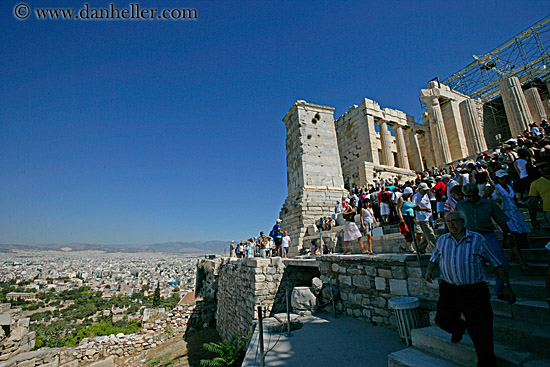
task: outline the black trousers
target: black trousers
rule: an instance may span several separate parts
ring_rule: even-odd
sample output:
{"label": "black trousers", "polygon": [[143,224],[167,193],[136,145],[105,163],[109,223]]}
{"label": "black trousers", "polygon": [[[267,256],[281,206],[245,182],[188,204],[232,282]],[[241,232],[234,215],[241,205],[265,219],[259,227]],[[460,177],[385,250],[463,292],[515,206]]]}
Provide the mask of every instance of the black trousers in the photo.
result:
{"label": "black trousers", "polygon": [[[477,367],[496,367],[496,362],[494,353],[493,336],[493,315],[490,300],[490,295],[488,287],[485,282],[468,285],[454,285],[441,280],[439,288],[440,296],[437,306],[436,324],[442,329],[452,334],[458,334],[463,333],[467,329],[475,348],[478,359]],[[466,321],[461,319],[461,314],[464,315]]]}

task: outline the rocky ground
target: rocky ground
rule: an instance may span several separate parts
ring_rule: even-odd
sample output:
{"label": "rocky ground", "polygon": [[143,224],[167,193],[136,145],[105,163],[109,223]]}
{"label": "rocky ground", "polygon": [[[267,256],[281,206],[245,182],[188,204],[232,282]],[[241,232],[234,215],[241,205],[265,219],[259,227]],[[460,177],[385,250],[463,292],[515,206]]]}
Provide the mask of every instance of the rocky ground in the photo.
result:
{"label": "rocky ground", "polygon": [[156,347],[142,352],[116,361],[116,367],[200,367],[200,359],[210,359],[215,357],[203,349],[203,343],[221,340],[216,331],[215,327],[210,327],[205,329],[189,332],[184,341],[184,334],[177,335]]}

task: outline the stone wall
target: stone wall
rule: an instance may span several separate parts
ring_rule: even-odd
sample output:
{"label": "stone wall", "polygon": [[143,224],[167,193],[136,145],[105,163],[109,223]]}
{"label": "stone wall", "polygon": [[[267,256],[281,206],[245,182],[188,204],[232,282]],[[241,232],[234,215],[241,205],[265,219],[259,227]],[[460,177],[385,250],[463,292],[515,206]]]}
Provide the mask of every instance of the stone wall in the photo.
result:
{"label": "stone wall", "polygon": [[21,353],[27,352],[33,349],[35,345],[35,332],[30,332],[29,327],[30,319],[26,317],[22,317],[22,312],[21,308],[15,309],[10,309],[10,304],[2,304],[0,318],[2,326],[0,329],[0,361],[5,361]]}
{"label": "stone wall", "polygon": [[199,302],[181,305],[168,312],[154,313],[143,325],[138,333],[126,335],[122,333],[116,335],[102,336],[83,339],[77,347],[71,348],[44,348],[31,352],[26,351],[15,354],[4,354],[0,356],[4,362],[0,362],[0,367],[31,367],[36,366],[59,367],[76,367],[86,365],[110,356],[117,358],[131,355],[138,352],[152,348],[172,337],[172,335],[185,333],[188,325],[198,321],[205,307],[205,302]]}
{"label": "stone wall", "polygon": [[420,265],[415,255],[397,254],[382,254],[377,256],[347,255],[334,255],[318,257],[322,281],[338,287],[340,296],[336,303],[337,310],[348,316],[371,322],[388,326],[395,326],[395,318],[392,310],[388,305],[388,299],[399,296],[412,296],[419,297],[421,301],[421,315],[427,324],[427,311],[434,310],[438,294],[438,286],[436,281],[431,284],[426,282],[423,276],[428,259],[427,255],[422,255]]}
{"label": "stone wall", "polygon": [[[225,338],[231,338],[235,333],[244,337],[253,331],[258,316],[257,307],[261,305],[267,316],[282,312],[286,312],[286,303],[285,298],[286,292],[290,293],[295,286],[310,286],[312,278],[320,275],[317,266],[313,260],[313,266],[304,266],[304,264],[311,265],[311,263],[275,258],[266,259],[256,258],[245,259],[229,258],[220,258],[213,260],[200,260],[198,267],[208,272],[217,269],[217,279],[213,284],[217,284],[216,295],[217,308],[216,317],[216,325],[219,335]],[[284,261],[288,264],[294,263],[297,265],[285,265]],[[213,263],[206,267],[206,263]]]}
{"label": "stone wall", "polygon": [[247,259],[227,258],[205,259],[199,261],[199,267],[206,271],[216,272],[214,284],[218,287],[212,290],[216,295],[217,308],[216,317],[216,327],[221,337],[230,338],[235,334],[245,336],[252,332],[257,320],[257,306],[262,306],[268,316],[286,311],[285,294],[290,294],[295,286],[311,286],[312,277],[320,277],[323,282],[337,287],[340,293],[335,302],[338,312],[365,321],[395,328],[395,319],[393,310],[388,306],[388,299],[399,296],[414,296],[420,298],[420,313],[423,323],[428,324],[428,312],[434,310],[438,297],[438,285],[436,280],[431,284],[426,282],[423,276],[429,257],[423,254],[419,264],[416,255],[400,254],[381,254],[372,256],[358,255],[325,255],[309,259],[253,258]]}

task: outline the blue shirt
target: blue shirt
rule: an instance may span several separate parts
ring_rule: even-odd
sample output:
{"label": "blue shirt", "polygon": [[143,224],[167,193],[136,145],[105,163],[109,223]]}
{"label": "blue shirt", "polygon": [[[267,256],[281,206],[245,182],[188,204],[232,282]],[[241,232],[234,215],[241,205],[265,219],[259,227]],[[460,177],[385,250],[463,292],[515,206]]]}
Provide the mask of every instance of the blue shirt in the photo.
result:
{"label": "blue shirt", "polygon": [[429,261],[439,264],[442,279],[448,283],[459,285],[473,284],[486,281],[486,276],[485,261],[489,261],[494,268],[502,264],[497,255],[481,234],[466,230],[465,235],[457,242],[451,233],[444,234],[438,238],[435,248]]}

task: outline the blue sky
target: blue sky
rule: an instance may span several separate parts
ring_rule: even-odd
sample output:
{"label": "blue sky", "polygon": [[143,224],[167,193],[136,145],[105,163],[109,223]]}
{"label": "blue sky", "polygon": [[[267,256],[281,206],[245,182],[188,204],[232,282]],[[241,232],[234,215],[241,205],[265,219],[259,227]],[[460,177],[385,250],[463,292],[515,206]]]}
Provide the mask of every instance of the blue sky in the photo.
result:
{"label": "blue sky", "polygon": [[[419,90],[436,75],[443,79],[472,62],[471,54],[484,54],[546,16],[549,1],[349,1],[331,2],[309,1],[140,1],[141,7],[168,8],[197,8],[200,18],[193,21],[97,21],[16,19],[12,13],[19,0],[1,3],[0,107],[0,242],[21,244],[78,242],[118,244],[242,239],[271,228],[286,197],[285,127],[281,120],[296,99],[335,107],[335,118],[366,97],[420,118]],[[28,1],[29,7],[83,7],[84,1]],[[91,7],[106,7],[110,1],[89,1]],[[129,2],[111,1],[119,8],[128,7]]]}

